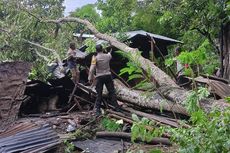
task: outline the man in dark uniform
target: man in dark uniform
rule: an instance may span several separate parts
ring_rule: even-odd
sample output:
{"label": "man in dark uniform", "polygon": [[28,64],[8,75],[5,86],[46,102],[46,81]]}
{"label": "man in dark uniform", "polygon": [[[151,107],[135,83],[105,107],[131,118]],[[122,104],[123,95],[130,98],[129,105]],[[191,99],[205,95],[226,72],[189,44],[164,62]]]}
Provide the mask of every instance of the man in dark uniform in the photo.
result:
{"label": "man in dark uniform", "polygon": [[110,69],[110,65],[109,64],[112,57],[110,52],[107,54],[103,53],[103,49],[101,45],[97,45],[96,48],[97,55],[92,57],[89,75],[88,78],[88,79],[92,84],[93,76],[93,75],[96,69],[96,89],[97,93],[96,106],[96,114],[98,117],[101,113],[101,109],[100,111],[101,106],[103,87],[104,83],[109,93],[109,97],[111,98],[111,101],[115,108],[115,110],[120,111],[120,108],[117,102],[116,93],[115,95],[115,90],[113,82],[111,75]]}

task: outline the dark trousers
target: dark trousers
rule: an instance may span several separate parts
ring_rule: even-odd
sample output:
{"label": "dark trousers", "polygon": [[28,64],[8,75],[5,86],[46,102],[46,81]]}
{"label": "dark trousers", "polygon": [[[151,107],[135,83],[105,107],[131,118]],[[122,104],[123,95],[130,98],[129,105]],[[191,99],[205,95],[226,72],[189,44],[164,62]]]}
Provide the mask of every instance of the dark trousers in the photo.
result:
{"label": "dark trousers", "polygon": [[97,111],[100,110],[101,106],[102,96],[103,88],[104,83],[109,93],[109,98],[110,96],[112,104],[115,108],[119,108],[119,106],[117,102],[116,93],[115,95],[115,90],[113,82],[111,75],[103,75],[105,76],[100,76],[96,78],[97,83],[96,84],[97,97],[96,102],[96,107]]}

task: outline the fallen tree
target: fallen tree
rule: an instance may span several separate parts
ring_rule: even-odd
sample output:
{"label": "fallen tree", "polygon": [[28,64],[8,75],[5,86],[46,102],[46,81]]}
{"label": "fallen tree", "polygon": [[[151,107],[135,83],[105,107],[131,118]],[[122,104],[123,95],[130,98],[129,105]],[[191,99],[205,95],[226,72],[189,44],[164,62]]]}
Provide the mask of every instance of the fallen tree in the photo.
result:
{"label": "fallen tree", "polygon": [[[188,91],[185,90],[179,87],[168,75],[155,65],[149,60],[144,58],[140,56],[139,59],[141,66],[146,72],[150,69],[152,73],[151,76],[154,80],[156,80],[160,87],[159,86],[158,92],[160,92],[166,98],[171,100],[172,101],[183,105],[183,103],[186,99],[189,94]],[[135,58],[136,54],[135,53],[139,50],[130,47],[125,44],[120,42],[115,38],[106,34],[103,34],[98,31],[94,26],[94,25],[87,20],[79,19],[81,18],[67,17],[63,17],[65,18],[60,18],[56,20],[41,20],[41,22],[50,23],[54,23],[59,25],[60,23],[69,22],[75,22],[80,23],[84,25],[98,38],[107,41],[113,46],[125,52],[130,53],[132,57],[130,58]],[[222,109],[227,106],[228,108],[229,104],[223,103],[220,105],[218,101],[206,100],[205,102],[201,100],[200,104],[201,108],[208,112],[210,110],[209,108],[217,107],[218,108]]]}

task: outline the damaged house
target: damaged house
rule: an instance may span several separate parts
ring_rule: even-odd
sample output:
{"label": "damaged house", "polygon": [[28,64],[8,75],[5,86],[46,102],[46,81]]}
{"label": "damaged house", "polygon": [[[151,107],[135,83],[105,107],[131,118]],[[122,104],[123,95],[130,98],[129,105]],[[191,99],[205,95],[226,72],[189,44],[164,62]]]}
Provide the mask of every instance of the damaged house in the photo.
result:
{"label": "damaged house", "polygon": [[[93,54],[87,54],[84,60],[80,61],[81,66],[80,79],[80,83],[74,85],[68,75],[63,79],[51,80],[47,80],[47,83],[37,80],[28,81],[27,79],[31,66],[29,63],[21,62],[6,62],[0,64],[0,117],[1,121],[0,142],[0,149],[6,152],[12,149],[12,152],[21,151],[34,152],[38,151],[44,152],[55,147],[60,143],[59,138],[48,126],[41,126],[29,124],[23,125],[25,130],[21,131],[19,126],[15,128],[14,122],[20,117],[35,117],[46,118],[58,116],[59,120],[63,119],[65,123],[70,122],[65,120],[70,118],[79,126],[84,125],[86,121],[80,119],[79,114],[73,117],[68,115],[76,109],[86,114],[93,110],[96,93],[92,87],[87,84],[88,69],[90,65],[91,58]],[[111,107],[109,98],[105,95],[103,99],[103,104],[110,116],[117,119],[121,119],[132,125],[132,114],[136,114],[140,117],[145,117],[156,122],[158,125],[167,125],[173,127],[180,127],[179,118],[172,118],[172,116],[181,118],[185,118],[189,115],[181,103],[186,97],[187,91],[177,86],[173,80],[153,65],[154,57],[163,59],[168,53],[167,47],[171,45],[181,43],[180,41],[166,37],[150,33],[140,30],[125,33],[127,37],[124,43],[128,44],[129,47],[115,41],[115,45],[110,36],[107,40],[112,44],[106,49],[112,52],[111,69],[117,91],[117,96],[124,113],[120,114],[109,109]],[[120,56],[116,51],[126,48],[130,52],[135,51],[136,47],[141,53],[140,61],[144,68],[142,70],[146,72],[149,66],[154,73],[154,77],[152,81],[156,81],[158,84],[157,90],[152,91],[151,97],[143,97],[144,91],[140,90],[135,90],[131,88],[141,81],[138,79],[128,82],[128,75],[119,76],[120,70],[126,66],[128,60]],[[5,140],[19,132],[20,134],[15,136],[18,139],[23,139],[32,132],[32,136],[34,131],[52,133],[47,139],[36,137],[39,141],[24,142],[16,147],[12,147],[12,143],[1,143],[1,139]],[[171,145],[168,134],[164,134],[162,137],[154,139],[153,144],[160,144]],[[117,137],[115,135],[104,133],[96,133],[96,137]],[[216,106],[216,100],[212,105],[207,103],[202,103],[202,107],[206,109]],[[85,150],[85,144],[80,145],[76,143],[75,146]],[[88,46],[84,46],[79,49],[84,52]],[[227,105],[220,101],[217,106]],[[83,34],[82,37],[87,38],[92,36]],[[103,43],[106,39],[102,40],[98,40],[97,43]],[[125,137],[130,139],[130,135],[126,133]],[[55,126],[59,122],[55,118]],[[4,129],[9,126],[11,129]],[[87,123],[91,123],[90,118]],[[75,34],[76,38],[80,35]],[[59,117],[65,115],[67,117]],[[183,126],[189,127],[187,124]]]}

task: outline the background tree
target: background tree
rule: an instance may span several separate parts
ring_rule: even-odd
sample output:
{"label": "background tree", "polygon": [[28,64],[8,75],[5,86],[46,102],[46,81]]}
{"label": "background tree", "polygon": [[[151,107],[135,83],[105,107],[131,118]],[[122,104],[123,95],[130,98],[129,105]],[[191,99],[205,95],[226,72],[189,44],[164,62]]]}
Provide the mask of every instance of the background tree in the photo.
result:
{"label": "background tree", "polygon": [[[80,7],[82,8],[78,8],[73,12],[71,12],[70,16],[73,17],[78,17],[82,19],[86,19],[92,23],[95,24],[99,22],[100,20],[100,16],[96,7],[97,6],[93,4],[89,4],[87,5]],[[81,24],[77,24],[76,29],[75,28],[74,32],[79,33],[85,33],[87,29],[85,29],[85,27]]]}
{"label": "background tree", "polygon": [[102,32],[121,32],[128,31],[133,29],[131,25],[132,21],[132,18],[135,14],[135,9],[137,5],[137,0],[125,0],[127,1],[121,0],[108,0],[104,1],[102,0],[98,0],[98,4],[97,5],[98,9],[102,11],[101,14],[102,16],[100,22],[97,23],[97,28]]}
{"label": "background tree", "polygon": [[[40,19],[50,18],[55,19],[63,16],[64,8],[62,4],[64,0],[57,1],[55,0],[43,0],[39,1],[33,0],[14,0],[8,1],[4,0],[0,0],[0,8],[1,20],[0,25],[1,29],[0,38],[1,44],[0,61],[7,60],[22,60],[26,61],[33,62],[32,76],[36,79],[46,79],[48,75],[46,69],[47,62],[57,57],[51,52],[43,49],[30,44],[26,41],[30,41],[52,49],[57,50],[59,55],[64,58],[66,50],[68,46],[69,41],[72,40],[72,29],[67,25],[61,27],[57,24],[58,25],[48,25],[40,22]],[[4,30],[6,32],[1,32]]]}

